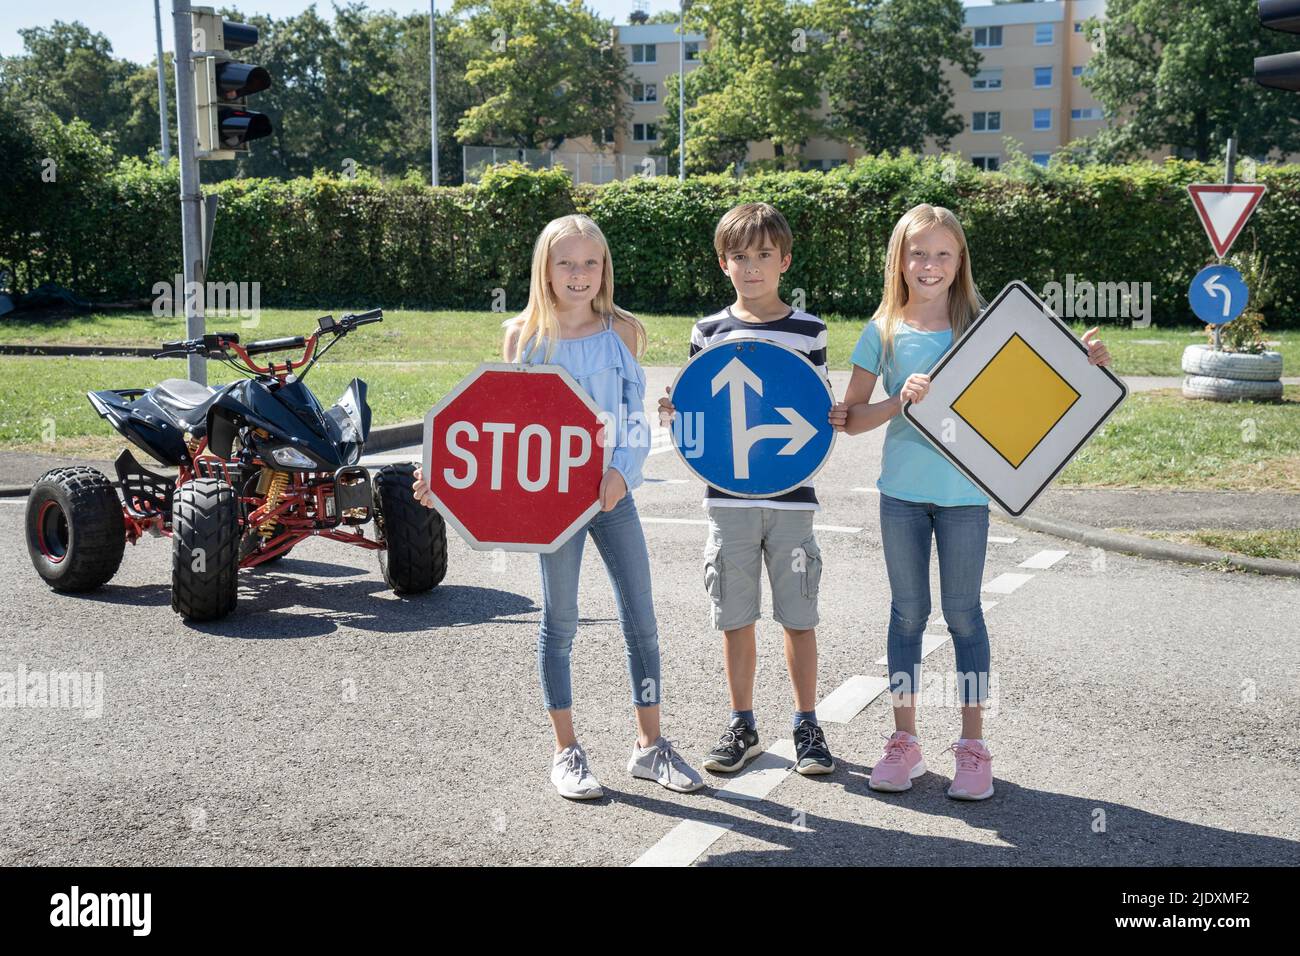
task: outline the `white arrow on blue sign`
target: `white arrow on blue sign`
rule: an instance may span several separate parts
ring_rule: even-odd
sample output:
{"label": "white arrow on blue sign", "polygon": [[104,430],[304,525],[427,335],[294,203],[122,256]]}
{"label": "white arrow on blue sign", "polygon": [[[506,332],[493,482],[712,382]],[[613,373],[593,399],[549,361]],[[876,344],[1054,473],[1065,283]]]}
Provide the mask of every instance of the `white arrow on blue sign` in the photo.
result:
{"label": "white arrow on blue sign", "polygon": [[1189,300],[1194,313],[1201,319],[1210,324],[1219,325],[1227,323],[1238,317],[1245,310],[1249,296],[1246,284],[1239,271],[1229,266],[1214,265],[1202,269],[1192,281],[1189,291]]}
{"label": "white arrow on blue sign", "polygon": [[678,375],[672,387],[671,400],[676,411],[672,442],[688,468],[709,484],[729,494],[749,498],[772,498],[807,484],[827,460],[836,436],[827,419],[834,398],[829,385],[808,358],[796,350],[762,339],[728,339],[697,353]]}

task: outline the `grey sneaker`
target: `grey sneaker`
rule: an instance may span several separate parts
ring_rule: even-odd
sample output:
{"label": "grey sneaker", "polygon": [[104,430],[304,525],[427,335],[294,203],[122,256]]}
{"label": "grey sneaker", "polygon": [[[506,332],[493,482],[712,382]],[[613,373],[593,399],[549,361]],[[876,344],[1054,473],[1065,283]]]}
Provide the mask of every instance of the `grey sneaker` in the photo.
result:
{"label": "grey sneaker", "polygon": [[705,785],[700,775],[685,761],[668,740],[660,736],[652,746],[643,749],[634,742],[631,758],[628,765],[629,772],[635,777],[654,780],[669,790],[684,793],[699,789]]}
{"label": "grey sneaker", "polygon": [[595,799],[603,797],[603,790],[589,768],[585,752],[579,744],[573,744],[554,756],[550,779],[563,797],[576,800]]}

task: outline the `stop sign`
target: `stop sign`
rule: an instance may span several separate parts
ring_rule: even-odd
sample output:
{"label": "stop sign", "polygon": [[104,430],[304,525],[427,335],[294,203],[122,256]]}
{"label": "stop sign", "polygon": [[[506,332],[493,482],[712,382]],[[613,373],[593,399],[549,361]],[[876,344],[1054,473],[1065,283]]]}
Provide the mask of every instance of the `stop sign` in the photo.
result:
{"label": "stop sign", "polygon": [[464,379],[427,414],[424,427],[423,470],[439,511],[473,548],[549,553],[559,548],[599,510],[599,487],[613,449],[604,441],[606,421],[599,408],[561,366],[485,363]]}

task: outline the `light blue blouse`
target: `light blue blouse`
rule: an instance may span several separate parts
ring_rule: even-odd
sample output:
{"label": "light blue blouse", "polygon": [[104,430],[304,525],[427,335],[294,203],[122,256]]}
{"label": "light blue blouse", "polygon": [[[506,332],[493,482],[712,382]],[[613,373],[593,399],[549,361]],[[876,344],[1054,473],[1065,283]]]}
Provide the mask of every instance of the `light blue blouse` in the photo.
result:
{"label": "light blue blouse", "polygon": [[610,467],[617,469],[624,477],[629,493],[643,483],[643,466],[651,447],[651,428],[644,411],[646,383],[644,371],[624,343],[607,317],[605,330],[578,338],[557,340],[549,363],[546,357],[546,339],[540,339],[537,345],[523,350],[525,364],[555,364],[564,368],[617,426]]}

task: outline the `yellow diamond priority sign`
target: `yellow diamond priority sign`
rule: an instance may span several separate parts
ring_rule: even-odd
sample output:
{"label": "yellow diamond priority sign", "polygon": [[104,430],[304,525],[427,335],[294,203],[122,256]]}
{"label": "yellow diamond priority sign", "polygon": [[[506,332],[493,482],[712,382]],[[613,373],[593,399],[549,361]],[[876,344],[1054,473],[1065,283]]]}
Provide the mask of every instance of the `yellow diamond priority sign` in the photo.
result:
{"label": "yellow diamond priority sign", "polygon": [[1126,397],[1126,387],[1110,370],[1088,364],[1086,349],[1072,331],[1021,281],[1010,282],[931,372],[931,389],[921,404],[906,403],[902,413],[932,444],[1005,510],[1014,515],[1022,514]]}

